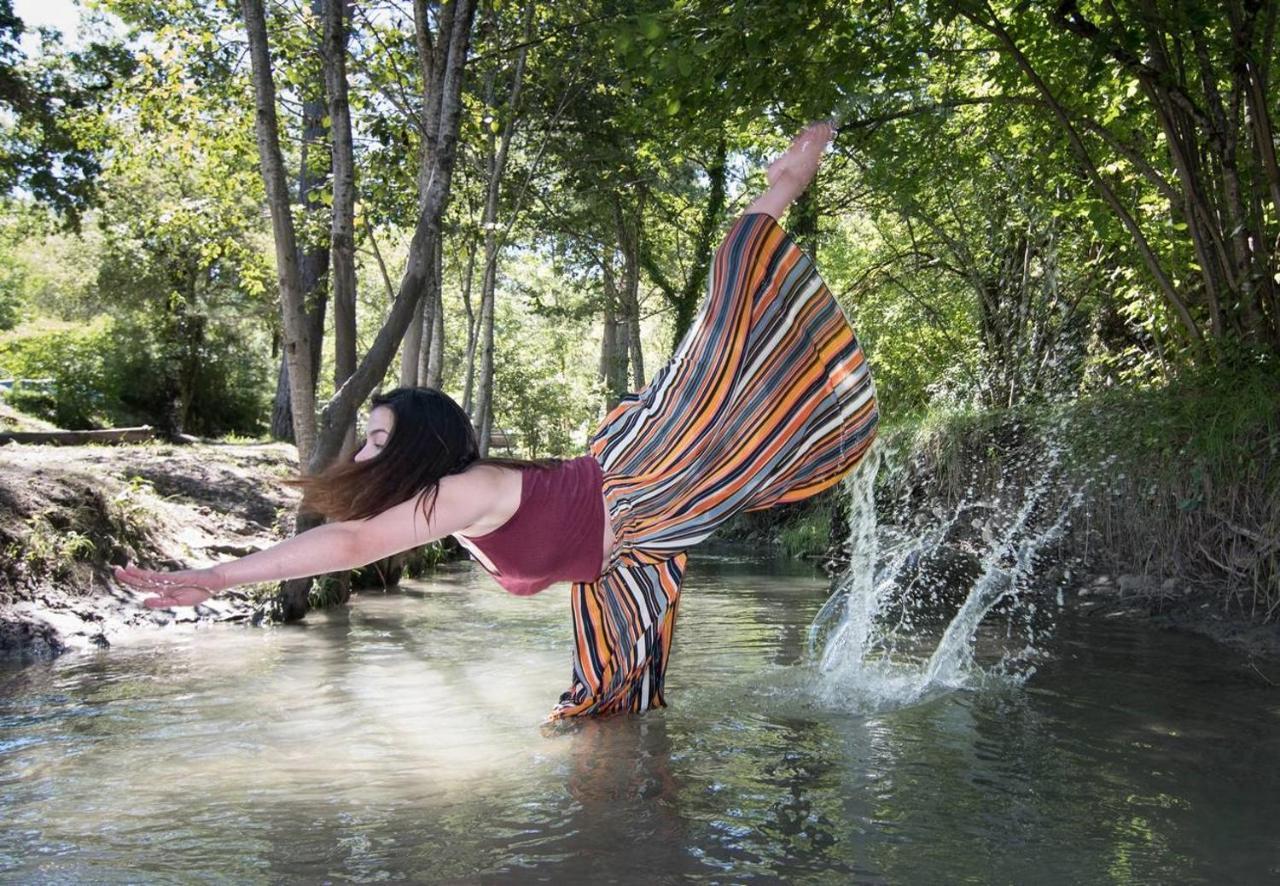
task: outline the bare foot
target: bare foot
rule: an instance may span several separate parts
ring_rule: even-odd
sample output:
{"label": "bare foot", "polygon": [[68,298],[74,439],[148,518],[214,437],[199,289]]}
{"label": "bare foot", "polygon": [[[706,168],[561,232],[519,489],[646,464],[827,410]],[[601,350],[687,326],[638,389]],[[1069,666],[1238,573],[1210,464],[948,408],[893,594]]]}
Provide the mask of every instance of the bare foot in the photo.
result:
{"label": "bare foot", "polygon": [[747,213],[765,213],[779,220],[790,205],[810,184],[822,160],[824,150],[834,136],[834,127],[826,121],[812,124],[795,137],[786,151],[769,165],[765,175],[769,185],[765,193],[756,199],[748,209]]}
{"label": "bare foot", "polygon": [[766,179],[770,186],[783,185],[795,187],[797,194],[805,188],[815,175],[826,147],[834,137],[834,129],[828,121],[811,124],[798,134],[784,153],[772,162],[766,171]]}

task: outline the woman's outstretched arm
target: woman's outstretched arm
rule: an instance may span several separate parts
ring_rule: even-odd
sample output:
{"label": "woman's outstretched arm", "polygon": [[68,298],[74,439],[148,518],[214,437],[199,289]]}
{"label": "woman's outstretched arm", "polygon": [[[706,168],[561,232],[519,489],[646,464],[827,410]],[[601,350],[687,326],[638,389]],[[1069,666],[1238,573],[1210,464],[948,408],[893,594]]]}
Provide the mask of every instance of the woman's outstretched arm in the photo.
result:
{"label": "woman's outstretched arm", "polygon": [[150,608],[200,604],[221,590],[237,585],[288,580],[355,568],[402,551],[417,547],[472,526],[490,511],[495,497],[494,485],[485,473],[477,471],[441,478],[431,519],[427,521],[415,498],[396,505],[369,519],[326,524],[249,555],[202,569],[171,571],[151,571],[132,566],[116,567],[115,576],[120,582],[155,595],[143,601]]}
{"label": "woman's outstretched arm", "polygon": [[765,176],[770,187],[748,207],[747,213],[765,213],[779,220],[790,205],[810,184],[821,162],[823,153],[835,134],[834,126],[827,122],[818,122],[810,125],[796,136],[786,151],[770,164]]}

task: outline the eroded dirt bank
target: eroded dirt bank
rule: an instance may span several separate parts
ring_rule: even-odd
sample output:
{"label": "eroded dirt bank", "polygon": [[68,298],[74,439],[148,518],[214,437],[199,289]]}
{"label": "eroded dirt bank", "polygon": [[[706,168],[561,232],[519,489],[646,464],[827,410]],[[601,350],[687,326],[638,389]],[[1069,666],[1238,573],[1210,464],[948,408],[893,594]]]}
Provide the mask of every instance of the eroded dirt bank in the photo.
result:
{"label": "eroded dirt bank", "polygon": [[297,493],[278,482],[296,471],[296,450],[287,444],[150,444],[130,446],[30,446],[11,443],[0,447],[0,656],[50,656],[74,648],[111,645],[141,628],[178,621],[251,620],[260,609],[254,588],[229,591],[199,609],[152,612],[139,605],[143,597],[111,580],[111,565],[130,561],[153,567],[196,566],[259,549],[289,534]]}

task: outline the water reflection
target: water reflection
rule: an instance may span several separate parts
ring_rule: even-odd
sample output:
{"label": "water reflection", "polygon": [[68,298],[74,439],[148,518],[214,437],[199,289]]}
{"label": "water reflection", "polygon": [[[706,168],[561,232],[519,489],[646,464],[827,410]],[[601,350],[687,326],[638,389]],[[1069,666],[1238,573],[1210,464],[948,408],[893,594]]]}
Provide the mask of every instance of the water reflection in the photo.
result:
{"label": "water reflection", "polygon": [[450,570],[401,594],[360,596],[352,606],[297,627],[204,629],[0,674],[0,879],[19,881],[452,882],[1250,882],[1276,875],[1280,846],[1273,824],[1280,810],[1280,695],[1229,654],[1193,638],[1066,618],[1036,676],[1023,688],[999,684],[933,697],[907,707],[864,712],[825,703],[802,664],[806,627],[825,597],[826,583],[809,569],[773,572],[722,555],[691,569],[669,680],[673,708],[648,715],[584,722],[545,735],[539,724],[569,677],[569,606],[562,591],[511,599],[468,568]]}

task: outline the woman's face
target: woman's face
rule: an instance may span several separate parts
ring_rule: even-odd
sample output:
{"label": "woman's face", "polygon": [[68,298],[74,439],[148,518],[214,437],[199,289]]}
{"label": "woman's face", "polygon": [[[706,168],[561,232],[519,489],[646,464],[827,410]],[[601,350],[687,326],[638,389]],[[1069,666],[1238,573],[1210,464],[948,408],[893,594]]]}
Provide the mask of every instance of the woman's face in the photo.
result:
{"label": "woman's face", "polygon": [[394,414],[388,406],[379,406],[371,410],[366,425],[366,444],[354,455],[354,460],[358,462],[368,460],[379,454],[387,442],[394,425]]}

